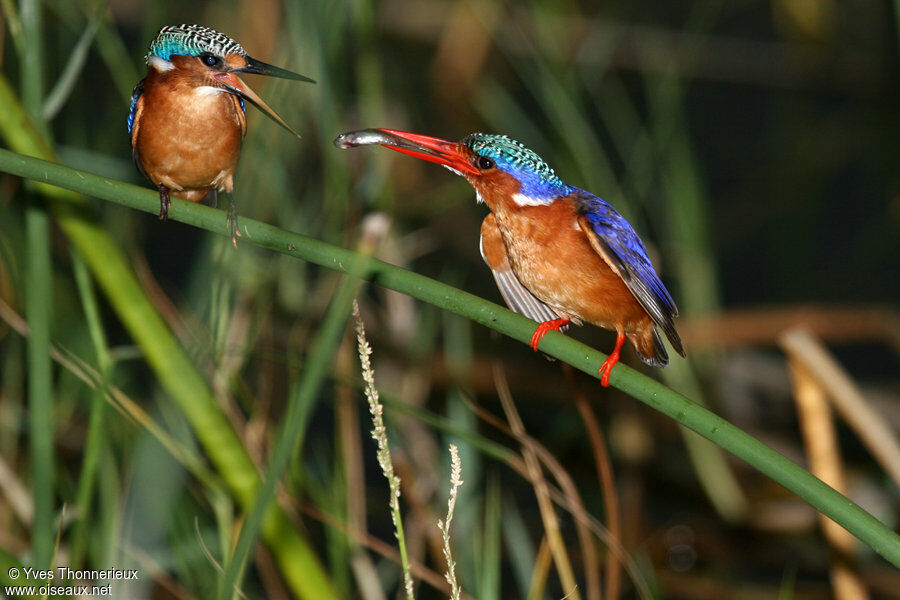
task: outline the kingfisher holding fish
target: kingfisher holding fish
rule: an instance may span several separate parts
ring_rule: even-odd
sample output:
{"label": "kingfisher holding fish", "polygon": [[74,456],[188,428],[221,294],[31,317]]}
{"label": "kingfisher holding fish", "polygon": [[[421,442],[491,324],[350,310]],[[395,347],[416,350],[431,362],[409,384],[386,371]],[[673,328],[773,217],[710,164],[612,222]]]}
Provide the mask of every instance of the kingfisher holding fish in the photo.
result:
{"label": "kingfisher holding fish", "polygon": [[627,337],[644,363],[657,367],[667,366],[669,357],[659,331],[663,332],[676,352],[686,355],[673,319],[679,314],[674,301],[654,269],[643,244],[631,225],[608,203],[591,193],[563,182],[542,158],[524,145],[505,136],[474,133],[457,142],[389,129],[367,129],[341,134],[334,142],[341,149],[374,144],[445,166],[475,187],[477,201],[486,203],[491,212],[481,225],[480,253],[491,270],[505,302],[512,310],[539,322],[529,344],[536,352],[543,336],[550,330],[558,331],[569,324],[586,322],[617,332],[615,347],[599,369],[602,386],[606,386]]}
{"label": "kingfisher holding fish", "polygon": [[[159,219],[166,220],[171,205],[170,194],[197,203],[212,193],[214,202],[218,191],[232,195],[234,174],[246,130],[245,101],[255,105],[277,123],[298,137],[297,133],[238,77],[237,73],[251,73],[309,82],[313,80],[293,72],[270,65],[252,58],[238,42],[223,34],[204,26],[183,24],[163,27],[151,44],[146,58],[148,74],[135,88],[127,121],[135,165],[158,188],[160,199]],[[229,200],[228,221],[234,246],[239,235],[235,202],[232,196]]]}

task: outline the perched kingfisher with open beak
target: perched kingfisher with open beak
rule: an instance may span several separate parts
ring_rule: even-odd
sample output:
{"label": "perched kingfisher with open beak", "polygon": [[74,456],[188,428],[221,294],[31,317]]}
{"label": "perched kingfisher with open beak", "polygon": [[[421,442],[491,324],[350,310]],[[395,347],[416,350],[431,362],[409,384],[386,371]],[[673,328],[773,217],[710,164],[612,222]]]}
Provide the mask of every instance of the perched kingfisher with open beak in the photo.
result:
{"label": "perched kingfisher with open beak", "polygon": [[[163,27],[151,44],[146,59],[149,74],[135,86],[127,122],[135,165],[159,189],[161,221],[167,219],[171,194],[196,203],[211,193],[214,205],[218,191],[232,194],[234,174],[246,130],[245,101],[254,104],[273,120],[298,137],[297,133],[238,77],[237,73],[251,73],[309,82],[314,80],[251,58],[240,44],[224,34],[203,26],[183,24]],[[234,246],[240,235],[233,196],[229,201],[228,218]]]}
{"label": "perched kingfisher with open beak", "polygon": [[616,345],[599,370],[602,386],[609,386],[610,372],[617,363],[626,337],[632,343],[641,359],[651,366],[665,367],[669,357],[658,330],[662,330],[675,350],[684,357],[683,345],[673,323],[678,311],[672,298],[652,266],[642,242],[630,224],[609,204],[589,192],[564,183],[538,154],[504,135],[472,134],[458,142],[388,129],[368,129],[341,134],[335,141],[336,147],[345,148],[376,144],[441,165],[462,176],[475,188],[477,200],[486,204],[491,212],[481,224],[480,253],[490,268],[504,300],[511,309],[540,323],[531,338],[531,346],[536,352],[542,337],[549,331],[585,321],[617,333]]}

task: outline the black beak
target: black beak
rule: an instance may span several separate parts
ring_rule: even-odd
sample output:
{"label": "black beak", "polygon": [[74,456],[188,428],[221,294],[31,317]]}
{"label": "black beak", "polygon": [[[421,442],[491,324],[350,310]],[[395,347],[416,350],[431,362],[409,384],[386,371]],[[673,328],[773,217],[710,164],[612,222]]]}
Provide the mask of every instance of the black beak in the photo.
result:
{"label": "black beak", "polygon": [[232,72],[249,73],[258,74],[293,80],[317,83],[312,79],[285,69],[280,68],[257,60],[249,56],[245,56],[247,66],[239,69],[233,69]]}

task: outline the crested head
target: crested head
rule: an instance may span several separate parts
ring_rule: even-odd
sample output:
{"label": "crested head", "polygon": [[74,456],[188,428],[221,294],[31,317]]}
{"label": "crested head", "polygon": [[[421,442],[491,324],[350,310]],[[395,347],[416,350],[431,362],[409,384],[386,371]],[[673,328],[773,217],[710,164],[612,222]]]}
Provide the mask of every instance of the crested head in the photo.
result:
{"label": "crested head", "polygon": [[198,25],[181,24],[166,26],[162,28],[150,46],[146,61],[150,64],[153,57],[167,61],[174,55],[200,56],[205,53],[209,53],[219,57],[224,57],[230,54],[247,55],[243,47],[233,39],[213,29]]}
{"label": "crested head", "polygon": [[504,135],[473,133],[459,142],[477,155],[491,159],[495,162],[497,169],[509,174],[521,183],[521,187],[518,200],[526,204],[543,204],[570,193],[573,189],[563,182],[542,158],[523,144]]}

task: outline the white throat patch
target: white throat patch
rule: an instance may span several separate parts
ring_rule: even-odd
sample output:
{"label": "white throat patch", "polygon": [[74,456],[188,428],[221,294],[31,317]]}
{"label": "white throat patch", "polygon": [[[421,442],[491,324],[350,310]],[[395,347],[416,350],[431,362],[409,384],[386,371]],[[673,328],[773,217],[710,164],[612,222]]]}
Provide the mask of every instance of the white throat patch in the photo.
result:
{"label": "white throat patch", "polygon": [[194,94],[201,97],[210,96],[216,95],[224,92],[225,90],[221,88],[212,86],[199,86],[194,89]]}

